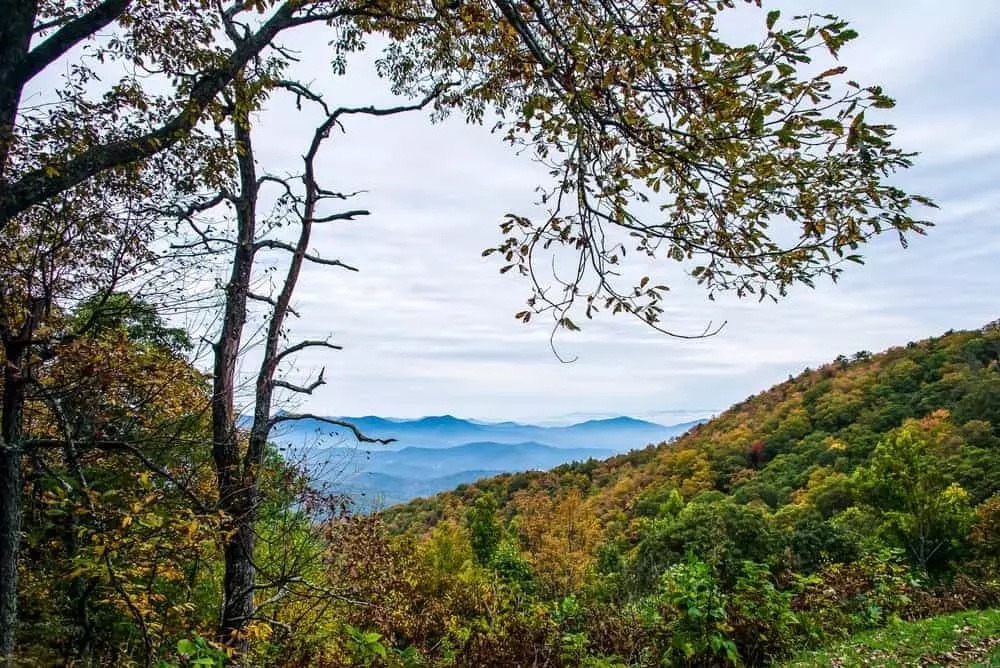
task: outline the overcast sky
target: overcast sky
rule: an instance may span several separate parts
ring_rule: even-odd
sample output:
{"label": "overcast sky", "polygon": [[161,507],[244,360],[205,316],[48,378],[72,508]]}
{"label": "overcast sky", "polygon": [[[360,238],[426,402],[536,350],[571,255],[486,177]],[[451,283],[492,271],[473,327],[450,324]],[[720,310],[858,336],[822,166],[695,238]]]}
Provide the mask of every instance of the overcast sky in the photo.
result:
{"label": "overcast sky", "polygon": [[[578,357],[572,365],[559,362],[550,350],[548,322],[521,325],[512,317],[528,295],[528,285],[512,275],[498,276],[498,264],[480,255],[498,240],[497,223],[506,212],[532,213],[535,187],[545,179],[536,165],[516,155],[485,128],[465,126],[458,118],[432,127],[424,115],[348,122],[347,133],[328,147],[323,170],[328,184],[341,190],[367,190],[357,203],[373,211],[368,219],[322,230],[315,248],[359,267],[358,275],[312,266],[303,277],[296,302],[303,317],[293,327],[296,338],[330,336],[346,350],[301,357],[302,373],[325,366],[328,383],[303,405],[315,413],[343,415],[415,416],[446,413],[481,419],[559,420],[572,416],[634,415],[667,423],[712,414],[801,370],[862,349],[876,351],[954,329],[973,328],[1000,317],[997,299],[1000,205],[1000,3],[990,0],[879,2],[856,0],[790,0],[764,5],[794,11],[832,11],[850,20],[862,36],[841,54],[853,77],[864,84],[879,83],[899,102],[891,117],[899,127],[899,145],[922,153],[917,166],[898,180],[907,189],[933,196],[942,208],[930,214],[938,226],[904,251],[889,237],[866,249],[868,265],[850,268],[839,284],[797,289],[780,305],[724,298],[709,303],[704,292],[671,267],[667,325],[681,332],[699,331],[708,321],[729,323],[718,336],[700,341],[676,341],[645,329],[635,320],[605,316],[557,339],[561,354]],[[273,169],[293,169],[302,150],[301,119],[276,112],[264,115],[258,148],[261,164]],[[379,82],[360,74],[335,82],[335,101],[349,104],[385,100]],[[759,10],[742,10],[735,23],[741,30],[764,23]],[[306,60],[307,78],[326,82],[322,60]],[[297,37],[304,54],[323,43],[321,34]]]}

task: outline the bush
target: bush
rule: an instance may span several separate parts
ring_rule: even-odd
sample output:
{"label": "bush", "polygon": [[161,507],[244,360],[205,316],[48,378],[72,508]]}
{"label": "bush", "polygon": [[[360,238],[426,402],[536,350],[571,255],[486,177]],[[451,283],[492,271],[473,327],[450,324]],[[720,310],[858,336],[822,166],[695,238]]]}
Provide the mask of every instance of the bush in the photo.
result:
{"label": "bush", "polygon": [[849,564],[833,564],[815,575],[798,578],[800,591],[792,600],[792,609],[797,613],[806,635],[811,641],[821,641],[831,638],[842,638],[856,631],[876,627],[894,618],[898,618],[911,602],[911,595],[916,583],[909,569],[900,562],[900,556],[896,551],[884,550],[878,553],[867,555],[857,562]]}
{"label": "bush", "polygon": [[764,665],[790,654],[800,642],[800,622],[791,605],[793,593],[779,590],[775,584],[768,568],[764,565],[752,562],[744,562],[742,573],[729,600],[728,611],[729,622],[732,628],[730,636],[736,644],[741,659],[748,665]]}
{"label": "bush", "polygon": [[663,620],[661,630],[665,632],[660,637],[662,658],[671,665],[685,664],[698,665],[711,664],[721,660],[735,665],[739,658],[736,645],[729,637],[730,628],[724,597],[717,580],[706,563],[690,555],[687,562],[673,566],[664,573],[658,595]]}

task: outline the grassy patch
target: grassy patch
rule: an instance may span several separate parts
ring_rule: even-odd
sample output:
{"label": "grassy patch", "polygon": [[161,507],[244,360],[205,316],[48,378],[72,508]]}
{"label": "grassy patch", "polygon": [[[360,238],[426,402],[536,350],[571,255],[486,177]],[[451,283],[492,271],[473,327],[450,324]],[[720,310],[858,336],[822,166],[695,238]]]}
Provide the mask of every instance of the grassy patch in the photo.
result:
{"label": "grassy patch", "polygon": [[848,640],[824,649],[804,653],[785,665],[787,668],[813,666],[896,666],[971,665],[1000,667],[1000,610],[987,610],[956,613],[913,622],[905,622],[854,636]]}

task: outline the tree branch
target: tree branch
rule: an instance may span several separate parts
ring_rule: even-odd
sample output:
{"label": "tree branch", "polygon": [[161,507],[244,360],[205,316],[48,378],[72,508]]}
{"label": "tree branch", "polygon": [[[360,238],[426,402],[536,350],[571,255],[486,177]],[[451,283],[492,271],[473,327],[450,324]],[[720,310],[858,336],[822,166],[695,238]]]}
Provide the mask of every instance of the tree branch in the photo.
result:
{"label": "tree branch", "polygon": [[342,212],[326,216],[314,217],[310,221],[314,223],[322,223],[343,220],[354,220],[355,216],[366,215],[370,215],[370,212],[366,210],[351,210],[353,211]]}
{"label": "tree branch", "polygon": [[289,390],[298,393],[311,395],[317,389],[326,383],[324,378],[325,368],[320,371],[316,380],[315,380],[307,386],[300,386],[280,379],[271,381],[273,386]]}
{"label": "tree branch", "polygon": [[[174,145],[196,126],[209,104],[233,79],[240,70],[270,44],[282,30],[304,24],[335,19],[342,16],[360,12],[359,8],[347,7],[336,11],[294,16],[301,4],[298,0],[286,0],[258,30],[240,43],[218,68],[205,71],[197,78],[179,112],[159,127],[137,137],[131,137],[91,147],[72,158],[30,171],[8,185],[0,187],[0,232],[13,216],[85,181],[98,173],[145,159]],[[126,0],[108,0],[103,6],[111,7]]]}
{"label": "tree branch", "polygon": [[334,344],[321,340],[305,340],[287,348],[275,356],[274,361],[276,365],[287,356],[294,354],[310,347],[323,347],[335,350],[343,350],[342,346]]}
{"label": "tree branch", "polygon": [[[247,292],[247,298],[259,302],[265,303],[273,307],[277,307],[277,302],[271,297],[250,292]],[[287,307],[288,312],[297,317],[301,317],[299,313],[295,310],[291,306]]]}
{"label": "tree branch", "polygon": [[27,54],[18,67],[11,72],[11,80],[1,81],[0,85],[22,87],[45,68],[80,42],[89,37],[121,16],[133,0],[106,0],[83,15],[71,20]]}
{"label": "tree branch", "polygon": [[[294,254],[300,252],[296,247],[284,242],[264,239],[255,243],[255,249],[261,249],[263,248],[284,250]],[[357,268],[346,264],[338,260],[325,259],[318,256],[307,253],[302,253],[303,258],[314,263],[329,266],[335,266],[344,268],[350,271],[357,272]]]}
{"label": "tree branch", "polygon": [[332,418],[311,414],[296,414],[287,413],[273,417],[269,420],[268,427],[272,428],[277,425],[285,422],[307,420],[312,420],[333,426],[339,426],[344,428],[350,430],[358,441],[364,443],[373,443],[385,445],[396,442],[396,438],[389,438],[385,439],[368,437],[354,425],[350,423]]}
{"label": "tree branch", "polygon": [[[137,448],[127,443],[120,441],[97,440],[79,443],[82,448],[90,448],[110,452],[118,452],[130,454],[136,458],[148,469],[156,473],[180,490],[195,506],[199,512],[207,514],[210,510],[192,491],[179,481],[168,470],[152,461],[147,455]],[[65,441],[60,439],[33,439],[26,442],[23,447],[26,452],[35,449],[56,447],[61,448],[65,446]]]}

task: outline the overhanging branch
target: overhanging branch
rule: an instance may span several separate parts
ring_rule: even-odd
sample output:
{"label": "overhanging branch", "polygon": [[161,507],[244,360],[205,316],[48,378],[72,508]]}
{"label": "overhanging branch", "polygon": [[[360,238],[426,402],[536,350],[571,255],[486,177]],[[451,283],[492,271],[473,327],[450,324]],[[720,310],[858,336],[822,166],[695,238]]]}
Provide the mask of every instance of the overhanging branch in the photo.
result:
{"label": "overhanging branch", "polygon": [[362,443],[373,443],[385,445],[396,442],[396,438],[373,438],[366,435],[354,425],[350,423],[332,418],[307,413],[303,414],[294,414],[286,413],[271,418],[268,423],[270,429],[271,428],[285,422],[308,420],[312,420],[333,426],[338,426],[350,430],[358,441]]}
{"label": "overhanging branch", "polygon": [[[132,0],[106,0],[84,14],[69,21],[27,54],[17,68],[13,70],[11,79],[2,81],[0,85],[22,87],[45,68],[76,45],[119,18],[131,4]],[[55,24],[50,21],[49,27]]]}
{"label": "overhanging branch", "polygon": [[[172,484],[192,502],[199,512],[208,514],[210,510],[188,487],[176,479],[170,471],[154,462],[144,453],[139,449],[123,441],[98,440],[77,443],[80,448],[101,450],[107,452],[118,452],[132,455],[137,459],[149,470],[157,474]],[[26,452],[37,449],[54,448],[63,448],[67,441],[60,439],[31,439],[23,445]]]}
{"label": "overhanging branch", "polygon": [[[260,249],[264,248],[269,249],[283,250],[295,254],[301,253],[299,249],[292,245],[284,242],[273,240],[261,240],[255,243],[255,248]],[[339,260],[325,259],[315,255],[307,253],[302,253],[303,260],[304,259],[317,264],[340,267],[357,273],[357,268],[344,263]]]}

